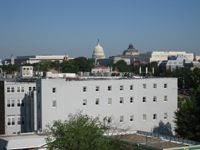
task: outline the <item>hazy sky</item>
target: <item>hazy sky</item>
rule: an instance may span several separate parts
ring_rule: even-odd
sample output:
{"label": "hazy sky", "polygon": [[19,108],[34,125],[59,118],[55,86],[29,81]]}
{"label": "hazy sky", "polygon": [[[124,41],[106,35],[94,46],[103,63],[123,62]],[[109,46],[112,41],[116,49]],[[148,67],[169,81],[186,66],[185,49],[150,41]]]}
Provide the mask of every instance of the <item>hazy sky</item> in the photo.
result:
{"label": "hazy sky", "polygon": [[100,45],[103,47],[106,57],[121,54],[126,49],[131,42],[140,53],[157,50],[162,51],[183,51],[195,53],[200,56],[200,0],[73,0],[0,0],[0,59],[10,58],[11,52],[15,55],[13,57],[27,55],[49,54],[58,55],[63,55],[67,54],[70,58],[82,56],[89,58],[91,57],[98,38],[100,39]]}

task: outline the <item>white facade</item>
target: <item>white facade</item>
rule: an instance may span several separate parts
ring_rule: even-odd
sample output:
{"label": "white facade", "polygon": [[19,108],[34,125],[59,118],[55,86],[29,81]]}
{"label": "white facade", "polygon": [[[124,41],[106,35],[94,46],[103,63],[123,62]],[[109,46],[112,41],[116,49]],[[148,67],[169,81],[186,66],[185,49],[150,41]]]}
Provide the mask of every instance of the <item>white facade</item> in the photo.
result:
{"label": "white facade", "polygon": [[33,77],[33,66],[21,66],[20,69],[20,76],[23,77]]}
{"label": "white facade", "polygon": [[135,60],[146,61],[150,62],[164,60],[168,60],[168,57],[173,56],[181,55],[188,56],[186,57],[190,60],[193,60],[194,58],[194,54],[192,53],[181,52],[175,51],[154,51],[150,52],[146,52],[145,54],[139,54],[139,57]]}
{"label": "white facade", "polygon": [[30,116],[26,116],[27,107],[26,106],[28,103],[27,95],[29,94],[29,91],[33,91],[36,90],[36,84],[32,82],[12,82],[0,81],[1,86],[0,85],[1,90],[0,102],[4,105],[0,105],[1,109],[1,119],[0,123],[1,128],[3,125],[3,128],[0,129],[1,131],[0,135],[1,134],[13,134],[22,133],[26,132],[26,123],[27,125],[26,118]]}
{"label": "white facade", "polygon": [[98,39],[97,46],[94,48],[92,58],[105,58],[104,50],[103,49],[100,45],[100,43]]}
{"label": "white facade", "polygon": [[38,129],[45,129],[47,124],[59,119],[66,120],[69,114],[70,113],[75,114],[78,110],[82,110],[84,114],[95,117],[99,116],[101,120],[105,117],[111,117],[113,126],[118,125],[118,128],[130,127],[130,130],[152,131],[154,127],[158,127],[159,122],[168,123],[170,124],[173,131],[174,125],[174,112],[177,108],[177,78],[150,78],[148,79],[133,79],[97,80],[75,81],[67,81],[63,79],[39,79],[36,81],[37,95],[37,117]]}

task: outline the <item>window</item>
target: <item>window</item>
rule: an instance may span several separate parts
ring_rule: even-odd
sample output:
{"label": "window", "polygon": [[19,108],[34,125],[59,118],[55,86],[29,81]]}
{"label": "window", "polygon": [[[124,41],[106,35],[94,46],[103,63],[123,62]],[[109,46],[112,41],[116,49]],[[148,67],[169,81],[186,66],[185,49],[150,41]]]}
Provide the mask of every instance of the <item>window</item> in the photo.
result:
{"label": "window", "polygon": [[167,100],[167,96],[164,96],[164,100],[166,103]]}
{"label": "window", "polygon": [[146,89],[146,84],[143,84],[143,89]]}
{"label": "window", "polygon": [[52,93],[56,93],[56,88],[52,88]]}
{"label": "window", "polygon": [[153,114],[153,120],[156,120],[157,118],[157,114]]}
{"label": "window", "polygon": [[8,115],[7,118],[7,125],[10,126],[15,125],[15,116],[13,115]]}
{"label": "window", "polygon": [[17,87],[17,92],[20,92],[20,87]]}
{"label": "window", "polygon": [[132,122],[134,120],[134,116],[132,114],[130,117],[130,121]]}
{"label": "window", "polygon": [[57,107],[57,102],[58,101],[54,100],[52,102],[52,107],[55,108]]}
{"label": "window", "polygon": [[17,99],[17,107],[24,106],[24,99]]}
{"label": "window", "polygon": [[9,98],[7,101],[7,107],[11,107],[11,100]]}
{"label": "window", "polygon": [[146,114],[143,114],[143,121],[146,121]]}
{"label": "window", "polygon": [[85,85],[83,88],[83,92],[86,92],[87,91],[87,87]]}
{"label": "window", "polygon": [[112,90],[112,86],[108,86],[108,91],[111,91]]}
{"label": "window", "polygon": [[96,86],[96,89],[94,90],[99,91],[99,86]]}
{"label": "window", "polygon": [[99,98],[97,98],[95,102],[96,105],[99,105]]}
{"label": "window", "polygon": [[167,84],[164,84],[164,88],[166,89],[167,88]]}
{"label": "window", "polygon": [[133,103],[133,97],[130,97],[130,103]]}
{"label": "window", "polygon": [[87,100],[85,98],[83,101],[83,105],[87,105]]}
{"label": "window", "polygon": [[112,98],[108,98],[108,104],[112,104]]}
{"label": "window", "polygon": [[167,119],[167,113],[164,113],[164,119]]}
{"label": "window", "polygon": [[21,92],[24,92],[24,87],[21,87]]}
{"label": "window", "polygon": [[29,91],[33,90],[32,89],[32,87],[29,87]]}
{"label": "window", "polygon": [[120,97],[120,104],[123,104],[123,97]]}
{"label": "window", "polygon": [[36,87],[33,87],[33,91],[37,90],[36,89]]}
{"label": "window", "polygon": [[153,84],[153,88],[157,88],[157,84]]}
{"label": "window", "polygon": [[25,123],[25,121],[24,116],[22,116],[18,115],[17,118],[17,125],[24,125]]}
{"label": "window", "polygon": [[157,97],[155,96],[153,96],[153,102],[156,102]]}
{"label": "window", "polygon": [[124,90],[123,89],[123,85],[120,85],[120,91]]}
{"label": "window", "polygon": [[132,92],[133,89],[133,85],[130,85],[130,89]]}
{"label": "window", "polygon": [[146,97],[143,97],[143,102],[146,102]]}
{"label": "window", "polygon": [[11,107],[15,107],[15,100],[11,99],[13,100],[9,100],[11,101]]}
{"label": "window", "polygon": [[122,116],[120,116],[120,122],[122,123],[124,121],[124,117]]}
{"label": "window", "polygon": [[7,93],[10,93],[11,91],[10,87],[7,87]]}
{"label": "window", "polygon": [[15,92],[15,91],[14,87],[11,87],[11,92]]}

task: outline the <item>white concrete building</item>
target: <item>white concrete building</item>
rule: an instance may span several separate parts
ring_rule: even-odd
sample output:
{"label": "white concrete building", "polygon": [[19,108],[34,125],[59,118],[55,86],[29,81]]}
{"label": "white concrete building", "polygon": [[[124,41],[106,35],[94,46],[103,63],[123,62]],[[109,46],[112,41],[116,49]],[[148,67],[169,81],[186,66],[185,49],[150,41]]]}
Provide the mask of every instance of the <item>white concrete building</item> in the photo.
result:
{"label": "white concrete building", "polygon": [[33,66],[21,66],[20,69],[20,77],[33,77]]}
{"label": "white concrete building", "polygon": [[140,57],[136,58],[136,62],[137,60],[151,62],[155,61],[168,60],[168,57],[173,56],[182,55],[187,56],[188,60],[192,60],[194,59],[194,55],[193,53],[189,53],[176,51],[150,51],[152,52],[147,52],[144,54],[139,54],[139,56]]}
{"label": "white concrete building", "polygon": [[66,120],[69,114],[70,113],[75,114],[78,110],[82,110],[84,114],[88,114],[90,116],[99,117],[102,121],[104,117],[111,117],[111,122],[113,126],[118,125],[118,128],[130,127],[130,130],[152,131],[156,127],[158,127],[160,122],[169,123],[173,131],[174,125],[174,112],[177,108],[177,78],[160,78],[138,79],[109,79],[96,80],[92,79],[81,81],[77,81],[73,80],[71,81],[63,79],[39,79],[36,81],[37,97],[34,97],[35,105],[33,110],[37,110],[37,118],[36,115],[37,129],[45,129],[47,124],[59,119]]}

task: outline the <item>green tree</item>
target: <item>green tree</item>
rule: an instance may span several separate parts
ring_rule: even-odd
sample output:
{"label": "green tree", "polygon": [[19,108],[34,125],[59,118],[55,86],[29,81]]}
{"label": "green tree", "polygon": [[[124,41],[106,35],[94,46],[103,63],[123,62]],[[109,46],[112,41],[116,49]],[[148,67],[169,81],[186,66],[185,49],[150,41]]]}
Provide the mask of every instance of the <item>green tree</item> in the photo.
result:
{"label": "green tree", "polygon": [[47,144],[50,147],[55,149],[66,150],[70,149],[71,150],[97,150],[95,149],[102,150],[120,150],[124,149],[124,150],[128,149],[126,145],[125,147],[123,141],[118,140],[114,139],[108,138],[103,137],[104,129],[105,129],[103,125],[99,120],[98,117],[96,118],[89,117],[88,115],[84,115],[80,112],[79,112],[74,115],[70,114],[68,117],[68,119],[63,122],[61,120],[53,122],[53,126],[49,125],[50,124],[47,125],[49,133],[48,137],[46,138]]}
{"label": "green tree", "polygon": [[77,58],[76,58],[73,60],[76,67],[78,67],[78,71],[89,72],[91,72],[91,69],[94,68],[94,64],[91,62],[93,61],[84,57],[79,57]]}
{"label": "green tree", "polygon": [[188,86],[192,88],[195,88],[199,86],[200,84],[200,68],[195,68],[192,72],[191,70],[187,76],[186,75],[185,81]]}
{"label": "green tree", "polygon": [[197,141],[199,141],[200,142],[200,104],[200,85],[195,89],[193,90],[192,95],[190,100],[186,100],[186,102],[181,106],[179,111],[175,112],[175,121],[174,121],[176,125],[175,132],[182,137],[186,139]]}

